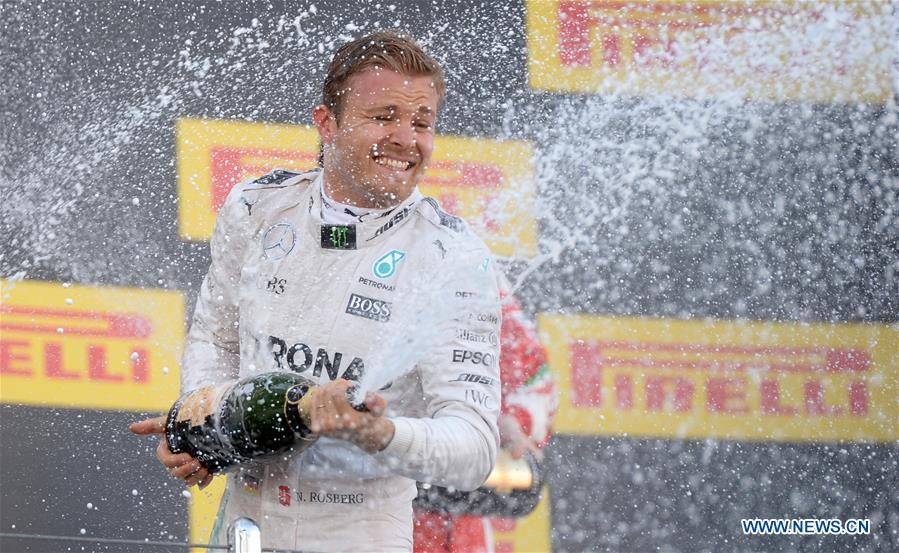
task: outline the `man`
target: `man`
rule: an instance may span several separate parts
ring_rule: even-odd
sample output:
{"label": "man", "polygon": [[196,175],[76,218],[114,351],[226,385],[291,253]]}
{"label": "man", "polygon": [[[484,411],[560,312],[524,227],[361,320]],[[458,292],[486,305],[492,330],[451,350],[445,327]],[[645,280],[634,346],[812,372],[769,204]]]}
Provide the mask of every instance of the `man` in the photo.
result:
{"label": "man", "polygon": [[[518,301],[509,291],[508,283],[501,279],[502,306],[500,367],[502,384],[502,412],[499,423],[502,448],[508,451],[514,459],[520,458],[528,451],[542,461],[542,449],[548,443],[558,402],[554,382],[548,368],[546,352],[537,335],[535,328],[525,315]],[[453,516],[441,511],[430,511],[416,502],[414,526],[414,553],[485,553],[494,551],[491,519],[468,515]]]}
{"label": "man", "polygon": [[[260,523],[264,547],[313,551],[410,551],[412,547],[412,504],[418,480],[461,489],[475,489],[486,479],[495,461],[498,444],[499,378],[496,341],[470,341],[471,336],[498,336],[500,315],[497,282],[486,247],[461,220],[442,212],[435,201],[421,196],[416,187],[431,157],[437,112],[445,91],[441,67],[410,39],[393,33],[376,33],[341,46],[331,61],[323,88],[323,101],[312,113],[324,150],[323,171],[303,174],[277,170],[258,180],[234,187],[220,213],[211,245],[212,263],[202,287],[182,362],[182,391],[271,370],[293,370],[318,382],[313,401],[312,428],[322,438],[299,456],[261,466],[247,466],[230,475],[214,535],[220,543],[224,527],[244,515]],[[156,455],[174,476],[189,485],[208,483],[211,475],[187,454],[172,455],[162,439]],[[346,396],[354,381],[379,392],[365,396],[370,412],[355,411]],[[133,424],[132,431],[143,434],[163,432],[161,419]],[[473,384],[466,374],[483,376]]]}

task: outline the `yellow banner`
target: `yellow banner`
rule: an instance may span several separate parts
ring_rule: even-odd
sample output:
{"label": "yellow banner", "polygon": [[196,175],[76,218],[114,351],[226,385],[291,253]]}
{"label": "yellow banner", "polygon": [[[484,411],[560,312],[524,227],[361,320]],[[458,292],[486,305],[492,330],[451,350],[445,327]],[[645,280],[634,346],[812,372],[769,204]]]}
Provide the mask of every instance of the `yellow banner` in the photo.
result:
{"label": "yellow banner", "polygon": [[877,0],[827,0],[812,2],[789,0],[527,0],[528,53],[529,80],[532,87],[546,91],[634,95],[659,94],[699,98],[734,96],[780,101],[885,103],[892,95],[891,70],[895,54],[890,39],[895,36],[890,3]]}
{"label": "yellow banner", "polygon": [[176,150],[179,199],[179,229],[181,237],[190,240],[207,240],[211,238],[216,215],[234,184],[269,172],[273,167],[305,171],[316,166],[318,157],[317,132],[311,128],[293,125],[182,118],[177,121],[177,145]]}
{"label": "yellow banner", "polygon": [[542,497],[534,511],[527,516],[520,519],[490,519],[493,533],[494,550],[498,553],[514,553],[551,552],[551,546],[550,493],[548,488],[544,487],[542,493]]}
{"label": "yellow banner", "polygon": [[177,399],[179,387],[178,359],[184,338],[184,301],[181,292],[153,290],[75,286],[51,282],[1,280],[0,286],[0,402],[43,406],[109,409],[128,411],[165,411]]}
{"label": "yellow banner", "polygon": [[890,441],[899,439],[899,329],[883,325],[847,324],[843,325],[700,321],[543,315],[538,319],[545,344],[549,344],[549,359],[560,390],[560,407],[556,421],[557,432],[570,434],[789,441]]}
{"label": "yellow banner", "polygon": [[[524,142],[437,136],[431,164],[420,186],[423,193],[437,198],[447,211],[465,218],[496,254],[501,256],[532,257],[537,251],[535,200],[536,192],[532,166],[534,153],[532,145]],[[292,125],[191,119],[177,121],[177,154],[179,201],[179,227],[182,238],[193,240],[208,240],[211,236],[216,215],[233,185],[248,178],[265,174],[272,168],[307,170],[316,167],[319,150],[317,132],[311,128]]]}
{"label": "yellow banner", "polygon": [[[210,484],[202,491],[195,487],[191,488],[191,495],[189,507],[189,534],[191,543],[208,544],[211,538],[215,525],[218,521],[217,516],[219,508],[226,486],[228,475],[215,476]],[[193,553],[206,553],[206,548],[197,548],[192,550]],[[222,520],[221,524],[229,524]]]}

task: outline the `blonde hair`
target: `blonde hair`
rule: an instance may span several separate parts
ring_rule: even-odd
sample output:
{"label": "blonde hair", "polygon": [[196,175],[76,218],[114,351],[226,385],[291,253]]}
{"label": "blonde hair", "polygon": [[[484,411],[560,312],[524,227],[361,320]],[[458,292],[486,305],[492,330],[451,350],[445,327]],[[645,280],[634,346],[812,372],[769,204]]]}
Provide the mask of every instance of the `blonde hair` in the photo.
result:
{"label": "blonde hair", "polygon": [[412,37],[392,31],[380,31],[354,40],[343,45],[336,51],[329,65],[323,86],[323,102],[334,114],[338,122],[343,106],[343,94],[347,80],[353,75],[371,67],[385,68],[410,76],[431,76],[438,95],[438,103],[442,104],[445,92],[444,73],[439,63],[425,52]]}

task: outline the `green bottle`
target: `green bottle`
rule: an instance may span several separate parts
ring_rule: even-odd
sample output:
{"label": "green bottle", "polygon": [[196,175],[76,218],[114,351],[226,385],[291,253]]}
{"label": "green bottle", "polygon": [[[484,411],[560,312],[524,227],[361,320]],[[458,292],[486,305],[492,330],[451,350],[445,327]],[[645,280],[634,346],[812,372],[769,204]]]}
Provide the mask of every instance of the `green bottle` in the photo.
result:
{"label": "green bottle", "polygon": [[311,391],[316,384],[301,375],[290,372],[269,372],[222,384],[198,389],[184,395],[173,405],[168,414],[166,425],[166,441],[172,453],[188,452],[212,473],[219,473],[233,465],[253,461],[262,461],[287,454],[292,455],[308,448],[318,437],[309,430]]}

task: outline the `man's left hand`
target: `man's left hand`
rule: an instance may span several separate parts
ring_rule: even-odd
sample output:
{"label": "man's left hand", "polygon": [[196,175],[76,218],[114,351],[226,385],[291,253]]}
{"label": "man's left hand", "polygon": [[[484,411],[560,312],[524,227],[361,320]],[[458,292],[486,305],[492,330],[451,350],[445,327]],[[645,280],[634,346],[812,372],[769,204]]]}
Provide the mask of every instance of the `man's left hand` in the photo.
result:
{"label": "man's left hand", "polygon": [[346,379],[339,379],[313,389],[310,429],[317,434],[350,441],[368,453],[375,453],[384,449],[392,439],[394,434],[394,423],[382,416],[388,404],[380,394],[370,392],[366,395],[364,403],[369,411],[364,413],[354,409],[348,398],[347,393],[354,384]]}

